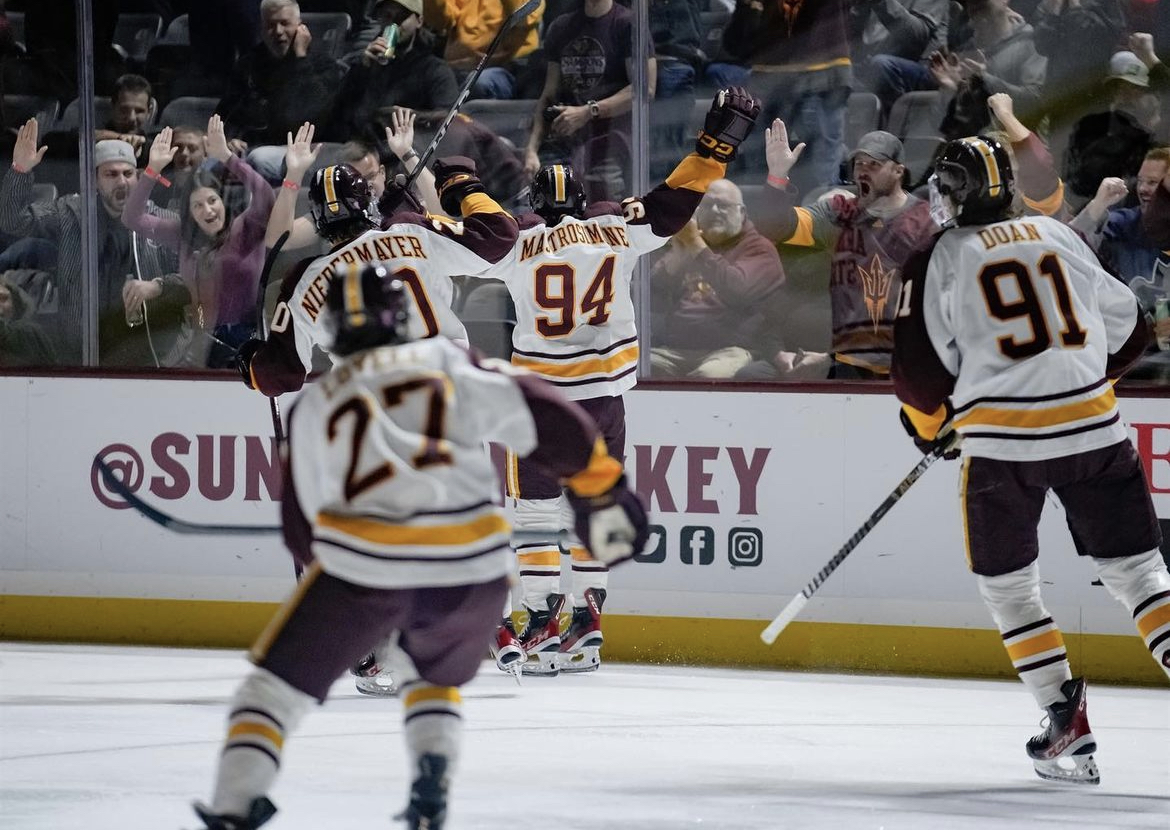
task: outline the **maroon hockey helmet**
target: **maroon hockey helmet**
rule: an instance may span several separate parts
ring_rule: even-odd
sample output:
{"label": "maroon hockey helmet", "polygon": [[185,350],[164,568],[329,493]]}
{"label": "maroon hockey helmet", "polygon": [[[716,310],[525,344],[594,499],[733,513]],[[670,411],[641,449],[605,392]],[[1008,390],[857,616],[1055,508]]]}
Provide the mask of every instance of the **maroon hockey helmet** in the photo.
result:
{"label": "maroon hockey helmet", "polygon": [[586,196],[582,184],[571,166],[567,164],[553,164],[545,166],[536,174],[530,189],[529,198],[531,209],[543,218],[550,226],[556,224],[566,215],[583,218],[586,205]]}
{"label": "maroon hockey helmet", "polygon": [[318,233],[323,237],[336,244],[350,241],[369,229],[380,227],[380,218],[370,185],[352,166],[343,163],[328,166],[317,171],[312,180],[309,191],[311,211]]}
{"label": "maroon hockey helmet", "polygon": [[404,282],[393,277],[388,269],[380,264],[358,265],[354,263],[333,278],[328,289],[322,323],[331,353],[344,356],[367,349],[406,342],[411,339],[408,331],[410,300]]}

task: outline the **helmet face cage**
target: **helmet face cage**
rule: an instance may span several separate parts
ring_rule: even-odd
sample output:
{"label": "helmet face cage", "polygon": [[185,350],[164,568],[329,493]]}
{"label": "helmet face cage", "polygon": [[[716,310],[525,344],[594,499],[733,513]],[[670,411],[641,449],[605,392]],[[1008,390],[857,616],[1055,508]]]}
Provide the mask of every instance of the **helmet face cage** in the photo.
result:
{"label": "helmet face cage", "polygon": [[937,163],[934,176],[938,193],[949,199],[953,207],[955,223],[959,225],[986,224],[1010,218],[1014,194],[1014,179],[1009,153],[998,141],[981,135],[948,142]]}
{"label": "helmet face cage", "polygon": [[322,322],[330,352],[343,356],[374,347],[407,342],[410,338],[408,331],[410,301],[404,283],[394,278],[384,265],[371,264],[362,266],[350,265],[330,282]]}
{"label": "helmet face cage", "polygon": [[530,191],[530,205],[533,211],[546,220],[550,225],[559,222],[566,214],[582,219],[587,202],[583,186],[570,165],[564,164],[556,164],[543,167],[536,175]]}
{"label": "helmet face cage", "polygon": [[369,184],[354,168],[347,164],[329,165],[316,172],[310,187],[311,212],[319,234],[333,242],[348,241],[367,229],[380,226],[380,219]]}

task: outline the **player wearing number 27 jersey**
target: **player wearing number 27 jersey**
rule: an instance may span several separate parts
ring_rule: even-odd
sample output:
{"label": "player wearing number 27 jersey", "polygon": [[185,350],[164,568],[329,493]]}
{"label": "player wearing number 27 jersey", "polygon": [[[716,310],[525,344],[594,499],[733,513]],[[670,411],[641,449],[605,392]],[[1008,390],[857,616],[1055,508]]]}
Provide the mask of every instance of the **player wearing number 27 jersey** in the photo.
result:
{"label": "player wearing number 27 jersey", "polygon": [[946,144],[930,180],[932,213],[944,231],[906,264],[896,321],[892,373],[896,394],[906,404],[904,421],[916,438],[930,440],[946,422],[963,436],[960,496],[968,562],[1018,675],[1048,716],[1048,728],[1025,746],[1040,778],[1095,784],[1100,780],[1093,754],[1097,747],[1087,719],[1085,680],[1073,679],[1062,634],[1041,598],[1037,527],[1050,491],[1061,502],[1077,553],[1091,558],[1104,586],[1127,607],[1156,662],[1170,675],[1170,576],[1159,550],[1159,527],[1141,464],[1121,421],[1112,383],[1144,352],[1149,329],[1132,291],[1101,268],[1094,254],[1074,231],[1047,216],[1017,217],[1013,213],[1014,178],[1006,149],[992,138],[969,137]]}
{"label": "player wearing number 27 jersey", "polygon": [[318,232],[335,245],[328,254],[300,263],[283,281],[268,340],[250,342],[242,352],[241,371],[247,384],[270,396],[300,389],[311,369],[313,349],[325,343],[321,315],[330,282],[349,267],[380,262],[407,287],[417,313],[411,316],[410,335],[414,340],[441,334],[457,341],[466,341],[466,330],[451,308],[453,293],[452,274],[477,275],[509,253],[516,238],[517,222],[483,191],[470,160],[454,157],[435,163],[437,187],[453,187],[462,198],[463,221],[427,215],[405,193],[396,213],[384,223],[378,215],[366,182],[347,164],[328,166],[317,173],[309,191]]}

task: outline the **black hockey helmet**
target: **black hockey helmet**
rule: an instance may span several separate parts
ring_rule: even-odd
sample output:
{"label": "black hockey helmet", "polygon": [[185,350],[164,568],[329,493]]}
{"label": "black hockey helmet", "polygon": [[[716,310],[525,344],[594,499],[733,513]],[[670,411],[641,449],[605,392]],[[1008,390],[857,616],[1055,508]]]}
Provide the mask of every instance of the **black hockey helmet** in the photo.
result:
{"label": "black hockey helmet", "polygon": [[350,241],[369,229],[380,227],[380,218],[369,183],[351,166],[343,163],[322,168],[315,173],[309,189],[311,211],[318,233],[324,238],[336,244]]}
{"label": "black hockey helmet", "polygon": [[998,140],[985,136],[973,136],[946,142],[937,160],[930,181],[931,189],[952,203],[954,223],[958,225],[987,224],[1011,218],[1015,187],[1010,155],[1005,147]]}
{"label": "black hockey helmet", "polygon": [[329,284],[322,321],[331,353],[344,356],[379,346],[399,344],[410,340],[408,329],[410,301],[404,282],[392,277],[389,270],[381,264],[352,264],[334,277]]}
{"label": "black hockey helmet", "polygon": [[543,218],[550,226],[556,224],[566,215],[583,218],[586,205],[586,198],[584,188],[571,166],[567,164],[554,164],[542,167],[535,177],[530,189],[529,200],[532,210]]}

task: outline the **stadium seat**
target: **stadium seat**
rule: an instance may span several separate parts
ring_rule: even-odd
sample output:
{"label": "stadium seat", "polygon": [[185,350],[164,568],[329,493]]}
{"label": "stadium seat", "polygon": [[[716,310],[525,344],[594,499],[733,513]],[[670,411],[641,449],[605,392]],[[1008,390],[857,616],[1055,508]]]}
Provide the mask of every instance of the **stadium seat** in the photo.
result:
{"label": "stadium seat", "polygon": [[502,138],[506,139],[516,147],[522,149],[526,144],[531,133],[536,101],[532,99],[499,100],[494,99],[474,99],[466,102],[462,108],[461,112],[486,126]]}
{"label": "stadium seat", "polygon": [[189,24],[188,15],[184,14],[173,19],[166,28],[161,38],[157,41],[159,44],[182,45],[190,45],[189,28]]}
{"label": "stadium seat", "polygon": [[[66,107],[52,129],[55,132],[70,132],[79,130],[79,99],[73,99]],[[94,121],[95,127],[100,128],[109,122],[112,111],[112,103],[109,97],[96,97],[94,103],[94,110],[95,116]]]}
{"label": "stadium seat", "polygon": [[325,53],[335,58],[340,58],[345,50],[345,42],[352,25],[351,17],[346,13],[304,13],[300,16],[302,21],[309,29],[314,41],[323,45]]}
{"label": "stadium seat", "polygon": [[700,12],[701,29],[700,34],[700,47],[709,61],[721,61],[729,59],[723,50],[722,41],[724,30],[732,15],[724,9]]}
{"label": "stadium seat", "polygon": [[166,105],[161,114],[159,121],[160,125],[173,127],[183,125],[204,128],[215,110],[219,99],[208,97],[185,96],[174,99]]}
{"label": "stadium seat", "polygon": [[29,119],[35,117],[38,123],[38,134],[42,136],[51,130],[56,123],[59,115],[59,103],[53,98],[37,96],[8,94],[3,96],[4,123],[12,129],[17,129]]}
{"label": "stadium seat", "polygon": [[874,93],[860,92],[854,92],[848,97],[845,133],[844,139],[846,148],[854,148],[862,135],[880,128],[881,104],[879,99]]}
{"label": "stadium seat", "polygon": [[162,17],[157,14],[120,14],[117,20],[114,37],[115,46],[120,47],[131,62],[141,65],[145,63],[148,52],[162,33]]}
{"label": "stadium seat", "polygon": [[932,90],[926,91],[914,91],[903,94],[892,104],[887,125],[888,131],[898,136],[904,140],[908,137],[931,137],[940,135],[939,126],[941,115],[938,110],[939,92]]}

